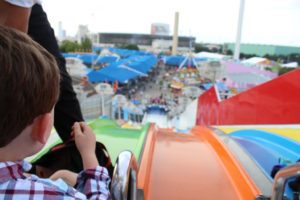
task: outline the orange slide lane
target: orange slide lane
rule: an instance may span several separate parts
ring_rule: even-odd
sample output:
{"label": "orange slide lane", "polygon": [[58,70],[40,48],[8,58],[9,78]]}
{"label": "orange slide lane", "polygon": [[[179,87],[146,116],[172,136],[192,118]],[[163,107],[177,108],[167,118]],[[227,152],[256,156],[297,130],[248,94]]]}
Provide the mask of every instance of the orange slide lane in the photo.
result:
{"label": "orange slide lane", "polygon": [[227,149],[224,145],[210,129],[199,127],[194,128],[191,134],[185,134],[175,133],[166,129],[158,129],[151,125],[144,149],[138,176],[138,190],[143,193],[144,199],[154,200],[179,199],[183,199],[187,200],[194,199],[203,199],[207,200],[224,199],[232,200],[249,199],[253,200],[260,192],[250,179],[243,169]]}

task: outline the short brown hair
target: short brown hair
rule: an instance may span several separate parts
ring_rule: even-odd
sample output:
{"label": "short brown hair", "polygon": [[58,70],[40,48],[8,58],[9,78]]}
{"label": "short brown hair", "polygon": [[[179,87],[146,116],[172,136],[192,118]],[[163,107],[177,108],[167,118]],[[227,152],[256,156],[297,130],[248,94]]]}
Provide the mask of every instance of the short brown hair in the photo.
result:
{"label": "short brown hair", "polygon": [[31,124],[36,117],[51,111],[58,98],[59,92],[59,83],[60,79],[59,72],[56,61],[53,56],[42,47],[25,34],[16,30],[0,26],[0,147],[4,147],[19,135],[27,126]]}

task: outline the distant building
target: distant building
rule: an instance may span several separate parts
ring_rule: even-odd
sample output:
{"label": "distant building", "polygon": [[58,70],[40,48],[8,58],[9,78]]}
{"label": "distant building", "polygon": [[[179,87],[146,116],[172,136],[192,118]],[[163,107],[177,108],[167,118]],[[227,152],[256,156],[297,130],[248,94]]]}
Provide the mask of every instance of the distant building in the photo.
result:
{"label": "distant building", "polygon": [[66,37],[66,32],[63,28],[62,23],[63,22],[59,21],[58,26],[58,33],[57,37],[59,41],[63,41]]}
{"label": "distant building", "polygon": [[[258,56],[263,56],[267,54],[272,55],[288,55],[294,53],[299,53],[300,55],[300,47],[284,46],[276,45],[272,45],[252,44],[241,44],[240,51],[241,53],[248,54],[255,54]],[[234,53],[235,44],[233,43],[225,43],[224,45],[224,49],[233,51]]]}
{"label": "distant building", "polygon": [[[99,43],[104,46],[124,45],[129,44],[133,44],[138,45],[138,46],[141,50],[154,51],[158,52],[163,51],[168,51],[172,45],[172,36],[160,35],[139,34],[123,33],[99,33],[99,35],[97,43]],[[187,52],[191,45],[192,51],[194,48],[196,38],[194,37],[178,37],[178,49],[179,53],[182,52]]]}
{"label": "distant building", "polygon": [[97,44],[99,41],[99,34],[95,33],[91,33],[93,34],[90,34],[90,38],[93,44]]}
{"label": "distant building", "polygon": [[79,24],[78,29],[76,36],[76,39],[78,43],[81,43],[82,40],[87,37],[90,37],[90,33],[87,25],[80,25]]}
{"label": "distant building", "polygon": [[152,24],[151,25],[151,35],[166,35],[166,36],[170,35],[170,29],[168,24],[158,23],[154,23]]}

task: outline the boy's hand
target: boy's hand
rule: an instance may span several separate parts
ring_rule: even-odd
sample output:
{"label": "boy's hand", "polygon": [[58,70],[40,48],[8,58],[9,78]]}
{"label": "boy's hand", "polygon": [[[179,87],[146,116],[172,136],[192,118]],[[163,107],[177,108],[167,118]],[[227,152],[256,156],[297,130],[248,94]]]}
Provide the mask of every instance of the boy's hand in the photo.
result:
{"label": "boy's hand", "polygon": [[95,135],[90,127],[88,126],[83,122],[77,123],[79,122],[75,122],[73,128],[73,132],[75,140],[75,143],[81,155],[83,163],[84,169],[88,169],[97,167],[99,164],[95,153],[96,145],[96,139]]}
{"label": "boy's hand", "polygon": [[90,127],[83,122],[75,122],[73,128],[73,132],[75,140],[75,145],[76,143],[77,148],[82,156],[87,155],[93,154],[95,153],[96,139],[95,135]]}

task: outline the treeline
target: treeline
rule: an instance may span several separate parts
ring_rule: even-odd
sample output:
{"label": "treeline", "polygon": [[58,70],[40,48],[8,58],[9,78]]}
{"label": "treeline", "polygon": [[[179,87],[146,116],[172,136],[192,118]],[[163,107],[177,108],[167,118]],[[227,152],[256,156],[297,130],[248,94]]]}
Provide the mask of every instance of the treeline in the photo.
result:
{"label": "treeline", "polygon": [[116,45],[116,47],[122,49],[135,50],[139,50],[139,49],[138,45],[134,44],[123,44],[121,45]]}
{"label": "treeline", "polygon": [[[298,62],[299,65],[300,63],[300,54],[292,53],[294,54],[284,55],[274,55],[266,54],[263,56],[262,57],[279,63],[285,63],[294,62]],[[243,59],[247,59],[253,57],[261,57],[255,54],[248,54],[240,53],[240,58]]]}
{"label": "treeline", "polygon": [[92,51],[92,41],[88,38],[83,38],[80,44],[76,41],[68,40],[63,40],[60,45],[60,51],[64,53],[71,52],[88,52]]}
{"label": "treeline", "polygon": [[[300,54],[279,55],[273,55],[265,54],[263,57],[276,62],[272,67],[268,67],[264,69],[278,73],[278,75],[281,75],[293,70],[295,69],[293,68],[281,67],[280,64],[282,64],[292,62],[297,62],[299,66],[300,62]],[[241,59],[247,59],[253,57],[260,57],[254,54],[245,54],[241,53],[240,56]]]}
{"label": "treeline", "polygon": [[[276,62],[272,67],[266,68],[266,70],[269,70],[277,73],[281,75],[292,70],[293,70],[293,68],[289,68],[281,67],[280,64],[292,62],[297,62],[299,66],[300,64],[300,54],[294,53],[293,54],[285,55],[275,55],[265,54],[263,57]],[[195,53],[202,52],[202,51],[214,53],[219,53],[231,56],[233,55],[233,51],[226,49],[228,50],[224,49],[223,45],[216,45],[215,47],[209,48],[204,44],[200,43],[196,43],[195,46]],[[262,57],[255,54],[250,54],[240,53],[240,59],[248,59],[254,57]]]}
{"label": "treeline", "polygon": [[[85,38],[83,39],[82,39],[81,43],[76,42],[78,41],[66,40],[62,41],[60,45],[60,51],[64,53],[71,52],[88,52],[92,51],[92,42],[89,38]],[[124,44],[120,45],[116,45],[117,48],[133,50],[139,50],[139,48],[137,45],[133,44]]]}
{"label": "treeline", "polygon": [[202,52],[202,51],[207,52],[218,53],[222,53],[223,51],[223,45],[220,45],[219,48],[213,47],[214,48],[209,48],[204,44],[200,43],[196,43],[194,47],[195,51],[195,53]]}
{"label": "treeline", "polygon": [[[293,54],[285,55],[274,55],[266,54],[263,56],[262,57],[267,58],[267,59],[275,61],[279,63],[298,62],[300,65],[300,54],[294,53]],[[219,53],[227,55],[233,55],[233,52],[230,50],[226,50],[226,48],[224,53],[224,49],[223,45],[216,45],[216,47],[209,48],[205,45],[207,44],[200,43],[196,43],[195,46],[195,53],[197,53],[202,51],[215,53]],[[247,59],[253,57],[261,57],[255,54],[250,54],[240,53],[240,58],[243,59]]]}

